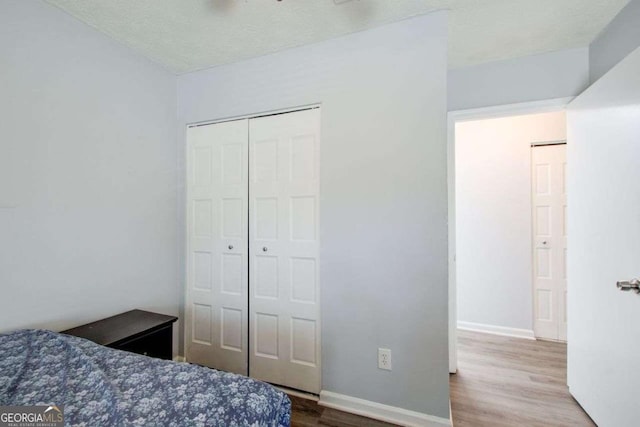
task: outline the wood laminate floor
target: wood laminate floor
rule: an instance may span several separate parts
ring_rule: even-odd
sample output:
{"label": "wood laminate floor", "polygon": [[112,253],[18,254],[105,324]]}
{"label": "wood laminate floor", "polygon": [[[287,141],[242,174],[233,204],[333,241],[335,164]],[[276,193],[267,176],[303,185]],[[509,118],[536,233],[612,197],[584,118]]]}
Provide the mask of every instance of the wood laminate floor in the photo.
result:
{"label": "wood laminate floor", "polygon": [[[458,373],[450,376],[451,403],[454,427],[575,427],[595,425],[569,393],[566,383],[566,344],[543,341],[536,341],[463,331],[458,331]],[[292,426],[299,427],[324,425],[337,427],[390,426],[386,423],[319,406],[316,402],[291,396],[292,403]]]}
{"label": "wood laminate floor", "polygon": [[454,427],[508,427],[533,426],[556,427],[569,426],[574,427],[595,425],[569,393],[566,383],[566,344],[561,343],[529,340],[463,331],[458,331],[458,373],[450,376],[451,401]]}
{"label": "wood laminate floor", "polygon": [[291,427],[321,426],[342,427],[384,427],[393,425],[386,423],[332,409],[319,406],[317,402],[290,395],[292,403],[292,408]]}

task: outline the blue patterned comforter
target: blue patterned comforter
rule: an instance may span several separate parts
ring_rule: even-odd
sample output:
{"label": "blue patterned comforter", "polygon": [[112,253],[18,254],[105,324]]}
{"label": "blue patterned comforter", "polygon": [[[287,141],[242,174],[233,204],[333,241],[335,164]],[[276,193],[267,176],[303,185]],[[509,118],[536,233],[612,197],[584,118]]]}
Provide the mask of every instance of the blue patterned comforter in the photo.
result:
{"label": "blue patterned comforter", "polygon": [[66,425],[95,426],[289,426],[291,403],[287,396],[270,385],[241,376],[194,365],[157,359],[103,347],[87,340],[44,330],[21,330],[0,336],[0,405],[63,404]]}

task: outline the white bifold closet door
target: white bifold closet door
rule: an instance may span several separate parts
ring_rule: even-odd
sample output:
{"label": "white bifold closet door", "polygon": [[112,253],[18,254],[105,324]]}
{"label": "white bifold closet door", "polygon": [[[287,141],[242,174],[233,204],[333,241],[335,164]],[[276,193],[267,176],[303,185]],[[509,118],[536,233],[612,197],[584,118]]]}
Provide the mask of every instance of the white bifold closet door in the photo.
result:
{"label": "white bifold closet door", "polygon": [[240,120],[189,128],[187,139],[187,293],[185,313],[186,317],[186,353],[188,361],[222,370],[246,375],[248,355],[248,172],[248,120]]}
{"label": "white bifold closet door", "polygon": [[320,392],[320,344],[318,235],[319,183],[319,109],[301,111],[188,128],[187,252],[186,353],[188,361],[219,369],[244,374],[271,383],[314,393]]}
{"label": "white bifold closet door", "polygon": [[567,282],[566,269],[567,247],[567,226],[566,221],[567,211],[566,176],[566,145],[537,146],[532,148],[532,177],[534,246],[533,251],[534,277],[534,320],[535,334],[537,338],[567,341]]}
{"label": "white bifold closet door", "polygon": [[318,270],[319,139],[320,117],[319,108],[298,112],[251,119],[249,125],[249,136],[250,254],[250,356],[249,363],[251,376],[264,381],[314,393],[320,393],[320,334]]}

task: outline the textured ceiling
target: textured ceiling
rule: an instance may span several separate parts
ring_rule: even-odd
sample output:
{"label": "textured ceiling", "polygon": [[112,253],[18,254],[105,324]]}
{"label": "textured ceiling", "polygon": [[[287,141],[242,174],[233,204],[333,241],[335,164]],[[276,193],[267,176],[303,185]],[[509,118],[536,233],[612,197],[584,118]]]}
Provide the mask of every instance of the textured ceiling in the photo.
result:
{"label": "textured ceiling", "polygon": [[440,9],[450,9],[449,61],[452,68],[588,45],[629,0],[281,0],[46,0],[178,74],[258,56],[296,46],[312,43]]}

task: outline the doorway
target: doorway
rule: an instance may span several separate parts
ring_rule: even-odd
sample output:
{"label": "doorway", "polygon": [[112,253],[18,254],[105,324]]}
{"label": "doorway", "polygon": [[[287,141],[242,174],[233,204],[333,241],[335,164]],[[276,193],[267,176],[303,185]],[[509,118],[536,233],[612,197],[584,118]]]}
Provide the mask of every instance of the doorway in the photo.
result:
{"label": "doorway", "polygon": [[[569,99],[543,103],[450,113],[449,176],[450,200],[450,372],[458,374],[451,376],[451,400],[455,424],[475,425],[509,419],[515,424],[541,423],[562,416],[578,425],[594,425],[572,398],[566,385],[566,311],[566,276],[564,270],[566,251],[566,118],[564,109]],[[501,387],[513,387],[506,395]],[[540,407],[549,407],[546,412],[536,411]]]}
{"label": "doorway", "polygon": [[[532,192],[532,144],[566,141],[566,120],[563,112],[571,98],[462,111],[449,113],[448,177],[449,182],[449,270],[450,372],[455,373],[457,369],[456,332],[458,328],[535,340],[534,314],[536,310],[534,286],[534,216]],[[461,151],[463,138],[467,139],[465,151]]]}

